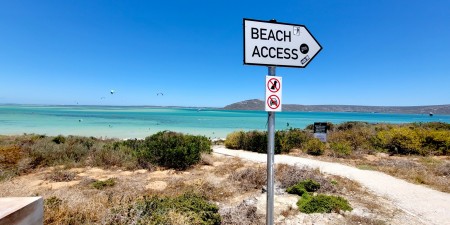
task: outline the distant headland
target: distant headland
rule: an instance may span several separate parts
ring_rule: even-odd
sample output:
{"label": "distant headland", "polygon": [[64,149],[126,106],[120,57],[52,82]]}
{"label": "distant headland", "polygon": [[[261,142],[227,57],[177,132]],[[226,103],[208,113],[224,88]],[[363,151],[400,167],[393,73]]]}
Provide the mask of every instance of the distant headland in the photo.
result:
{"label": "distant headland", "polygon": [[[450,104],[442,105],[414,106],[369,106],[347,105],[310,105],[288,104],[283,104],[282,107],[283,111],[308,112],[356,112],[379,113],[387,113],[410,114],[450,114]],[[252,99],[234,103],[226,106],[222,109],[229,110],[264,110],[264,101],[257,99]]]}

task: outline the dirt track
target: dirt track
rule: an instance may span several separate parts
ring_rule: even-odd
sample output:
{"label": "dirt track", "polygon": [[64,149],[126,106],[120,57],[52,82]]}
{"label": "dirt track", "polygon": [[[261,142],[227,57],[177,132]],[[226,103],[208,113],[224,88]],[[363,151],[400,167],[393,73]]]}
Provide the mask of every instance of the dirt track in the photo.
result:
{"label": "dirt track", "polygon": [[[345,177],[358,182],[363,186],[374,192],[375,194],[385,198],[393,202],[398,208],[415,217],[420,221],[426,224],[434,224],[439,225],[450,224],[450,194],[441,192],[419,185],[409,183],[405,181],[380,172],[366,170],[362,170],[352,167],[336,163],[332,163],[298,157],[283,155],[276,155],[274,162],[292,165],[305,166],[313,168],[318,168],[322,172]],[[262,154],[239,150],[231,150],[221,147],[216,147],[212,150],[216,153],[232,156],[235,156],[243,159],[258,162],[266,162],[267,158],[266,154]]]}

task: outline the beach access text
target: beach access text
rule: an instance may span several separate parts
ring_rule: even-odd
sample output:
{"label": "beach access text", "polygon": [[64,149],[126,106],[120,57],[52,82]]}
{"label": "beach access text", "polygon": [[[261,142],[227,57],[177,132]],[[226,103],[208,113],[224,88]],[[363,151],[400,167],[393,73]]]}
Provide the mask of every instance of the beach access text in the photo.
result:
{"label": "beach access text", "polygon": [[280,112],[282,107],[281,93],[282,83],[281,77],[276,77],[276,67],[293,67],[302,68],[306,67],[313,58],[321,51],[322,47],[310,33],[305,26],[296,24],[280,23],[275,20],[265,21],[249,19],[243,18],[244,48],[244,64],[268,66],[268,73],[265,84],[266,90],[265,109],[268,113],[267,126],[267,186],[266,225],[273,225],[274,221],[274,169],[275,129],[275,112]]}
{"label": "beach access text", "polygon": [[271,21],[264,21],[249,19],[244,19],[244,64],[257,65],[291,67],[297,67],[302,68],[306,67],[313,58],[321,51],[322,47],[316,40],[304,25],[282,23]]}

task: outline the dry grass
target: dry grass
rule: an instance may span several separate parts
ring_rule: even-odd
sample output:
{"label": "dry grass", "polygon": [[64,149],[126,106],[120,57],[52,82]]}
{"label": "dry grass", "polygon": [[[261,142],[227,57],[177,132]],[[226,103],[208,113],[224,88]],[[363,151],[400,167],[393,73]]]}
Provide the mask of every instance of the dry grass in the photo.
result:
{"label": "dry grass", "polygon": [[229,178],[230,180],[235,182],[239,182],[244,191],[248,191],[254,189],[258,189],[260,190],[266,183],[267,177],[267,173],[266,168],[262,166],[259,166],[255,168],[252,167],[248,168],[243,168],[235,171],[230,174]]}
{"label": "dry grass", "polygon": [[331,184],[329,180],[324,177],[318,170],[313,170],[305,168],[301,168],[284,164],[279,164],[281,165],[277,165],[275,173],[276,175],[276,179],[280,184],[280,188],[286,188],[294,185],[301,181],[308,179],[312,179],[320,184],[320,188],[318,192],[321,193],[325,192],[332,193],[336,192],[335,187]]}
{"label": "dry grass", "polygon": [[439,176],[450,176],[450,162],[444,162],[440,164],[441,165],[436,166],[434,173]]}
{"label": "dry grass", "polygon": [[68,170],[54,169],[51,173],[46,176],[46,179],[49,180],[56,182],[66,182],[71,181],[75,178],[76,174],[76,173],[73,172]]}
{"label": "dry grass", "polygon": [[386,223],[384,221],[376,219],[364,217],[356,215],[351,215],[348,217],[348,221],[347,225],[362,225],[360,224],[369,225],[386,225]]}
{"label": "dry grass", "polygon": [[395,177],[417,184],[422,184],[434,189],[445,192],[450,193],[450,156],[390,156],[386,154],[379,153],[374,155],[366,154],[353,154],[349,157],[345,158],[336,158],[331,155],[315,156],[310,156],[298,151],[293,151],[290,155],[320,160],[324,161],[341,163],[359,168],[365,170],[373,170],[383,172]]}
{"label": "dry grass", "polygon": [[214,163],[214,159],[211,154],[203,153],[201,153],[201,156],[199,164],[212,166]]}
{"label": "dry grass", "polygon": [[[7,181],[0,183],[0,196],[9,195],[19,196],[42,195],[45,200],[45,224],[121,224],[110,221],[127,221],[122,224],[131,224],[139,218],[139,212],[115,212],[114,210],[127,210],[144,196],[176,196],[188,192],[194,192],[203,196],[219,205],[222,218],[222,224],[264,224],[265,215],[257,210],[255,196],[261,196],[261,187],[265,185],[266,175],[265,167],[260,164],[246,162],[233,158],[208,155],[205,163],[197,165],[185,171],[168,170],[159,168],[154,171],[134,171],[106,170],[98,168],[75,168],[67,170],[48,169],[34,172],[34,174],[16,177],[13,181]],[[326,177],[318,171],[284,165],[276,167],[276,181],[285,186],[304,178],[309,178],[320,182],[326,192],[336,192],[349,199],[352,205],[360,205],[367,208],[372,207],[374,212],[389,217],[383,210],[377,209],[378,205],[368,205],[374,199],[366,199],[372,195],[365,192],[355,183],[339,177]],[[166,215],[170,224],[189,224],[189,218],[175,211],[171,211]],[[106,180],[112,177],[116,177],[116,185],[100,190],[92,188],[91,183],[97,180]],[[293,218],[300,215],[299,211],[291,207],[281,211],[281,216]],[[77,175],[69,182],[54,182],[59,179],[64,180],[64,173],[73,173]],[[149,188],[148,185],[155,182],[160,182],[168,185],[162,189],[157,189],[153,186]],[[373,217],[365,219],[348,217],[349,225],[352,220],[373,221]],[[56,183],[69,183],[78,181],[76,185],[55,186]],[[121,215],[130,215],[124,220],[113,218]],[[9,192],[1,192],[8,188]],[[58,177],[52,180],[52,176]]]}
{"label": "dry grass", "polygon": [[264,222],[265,217],[261,214],[257,215],[257,207],[245,201],[235,207],[225,207],[220,209],[220,213],[222,217],[222,224],[225,225],[256,225],[263,224]]}
{"label": "dry grass", "polygon": [[431,157],[404,157],[400,158],[396,157],[390,157],[388,158],[382,158],[376,161],[366,161],[365,163],[370,166],[373,170],[377,170],[399,178],[404,179],[410,182],[418,184],[423,184],[440,191],[450,193],[450,178],[448,175],[450,171],[450,162],[444,159],[444,160]]}

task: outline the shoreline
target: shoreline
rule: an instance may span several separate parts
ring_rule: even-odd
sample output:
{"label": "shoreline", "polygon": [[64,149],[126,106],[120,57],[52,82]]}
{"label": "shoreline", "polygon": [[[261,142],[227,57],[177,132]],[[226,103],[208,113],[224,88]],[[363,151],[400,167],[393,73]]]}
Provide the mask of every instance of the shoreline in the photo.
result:
{"label": "shoreline", "polygon": [[[168,130],[188,134],[205,136],[212,139],[225,138],[229,133],[241,130],[245,131],[256,130],[267,131],[267,113],[263,111],[233,111],[206,109],[199,110],[182,108],[162,108],[124,107],[120,108],[114,107],[84,107],[80,106],[72,107],[63,107],[59,106],[49,107],[31,107],[11,106],[5,107],[0,105],[0,135],[19,135],[25,133],[30,133],[50,135],[68,135],[91,136],[101,138],[110,138],[125,139],[143,138],[161,131]],[[436,115],[432,116],[411,114],[358,113],[340,112],[335,113],[327,112],[322,113],[296,112],[277,112],[275,130],[283,130],[293,128],[303,129],[314,122],[329,122],[336,124],[352,121],[366,122],[371,124],[378,123],[398,124],[409,123],[443,122],[450,123],[450,115]]]}

